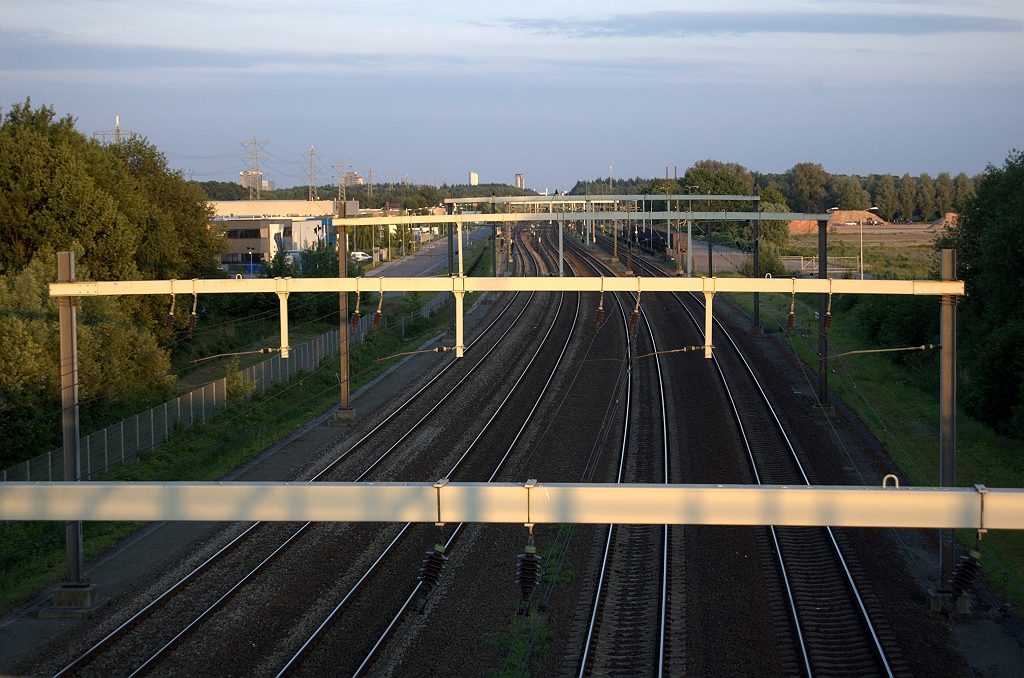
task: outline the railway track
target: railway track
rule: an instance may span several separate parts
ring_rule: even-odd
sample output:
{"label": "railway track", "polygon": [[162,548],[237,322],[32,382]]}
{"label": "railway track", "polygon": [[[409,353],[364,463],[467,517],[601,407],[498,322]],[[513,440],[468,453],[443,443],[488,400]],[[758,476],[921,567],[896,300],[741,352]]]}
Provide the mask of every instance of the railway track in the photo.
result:
{"label": "railway track", "polygon": [[[555,318],[529,363],[490,417],[443,477],[470,481],[494,481],[502,471],[549,389],[556,369],[566,351],[578,323],[580,298],[578,294],[568,331],[554,332],[561,316],[556,309]],[[379,632],[371,646],[363,651],[362,658],[354,668],[353,676],[366,675],[380,661],[387,661],[389,644],[402,639],[418,621],[413,611],[428,612],[432,596],[443,585],[447,574],[442,576],[436,587],[432,588],[421,582],[406,587],[395,612]],[[277,675],[321,674],[329,668],[345,673],[352,671],[342,664],[338,648],[351,640],[339,634],[333,635],[329,617],[302,645]],[[448,536],[442,531],[441,541],[444,545],[443,553],[464,552],[469,547],[462,542],[467,531],[465,525],[459,523]],[[539,255],[521,240],[518,249],[536,260]],[[548,340],[564,334],[565,338],[546,351]],[[558,304],[560,310],[567,295],[561,294]],[[528,380],[534,373],[541,375],[540,379]],[[407,573],[407,582],[413,582],[410,569]],[[401,531],[413,529],[413,525],[405,525]],[[343,599],[331,616],[345,604]]]}
{"label": "railway track", "polygon": [[[681,675],[685,669],[684,598],[682,532],[666,526],[608,525],[599,564],[592,576],[592,597],[586,630],[579,644],[576,671],[579,676],[620,676]],[[615,295],[627,341],[624,422],[614,482],[669,483],[672,469],[662,364],[656,335],[647,315],[634,294]],[[613,270],[595,261],[568,239],[570,251],[589,266],[595,275],[615,275]],[[635,309],[635,318],[627,322],[624,306]],[[630,328],[643,329],[633,337]]]}
{"label": "railway track", "polygon": [[[869,610],[874,596],[860,591],[869,588],[855,561],[846,556],[840,546],[842,535],[830,528],[779,528],[765,527],[776,564],[779,591],[784,595],[788,616],[779,637],[793,637],[792,655],[786,663],[788,670],[806,676],[878,676],[911,675],[883,614]],[[760,484],[812,484],[813,473],[787,433],[749,363],[724,325],[715,317],[717,345],[712,362],[724,388],[749,462],[754,481]],[[703,303],[692,295],[669,294],[690,319],[696,332],[702,335]],[[666,275],[664,271],[635,256],[634,265],[650,275]]]}
{"label": "railway track", "polygon": [[[294,548],[310,530],[310,524],[293,527],[255,523],[248,527],[204,562],[62,669],[57,675],[63,676],[99,670],[99,674],[144,675],[163,661],[209,619],[224,608],[241,589],[252,586],[254,581],[288,550]],[[453,360],[387,417],[314,476],[311,481],[325,479],[338,469],[341,463],[409,409],[458,363]],[[529,298],[515,319],[493,343],[491,347],[439,401],[448,401],[511,331],[529,306]],[[198,602],[204,605],[201,613],[186,620],[184,611],[173,609],[179,594],[187,590],[203,590]],[[137,653],[138,637],[149,633],[163,645],[140,664],[128,657]],[[516,302],[514,297],[467,348],[471,348],[491,333]],[[91,666],[104,655],[114,655],[111,665],[101,668]],[[376,459],[361,477],[399,446],[395,444]],[[420,418],[411,428],[417,428],[429,415]],[[392,546],[400,540],[405,530],[392,539]],[[259,562],[254,569],[244,563]],[[175,633],[168,634],[168,629],[180,629]],[[131,648],[123,648],[126,638]],[[355,583],[357,589],[365,576]],[[368,548],[372,541],[364,538]],[[436,411],[438,402],[429,411]],[[254,539],[261,534],[265,539]]]}

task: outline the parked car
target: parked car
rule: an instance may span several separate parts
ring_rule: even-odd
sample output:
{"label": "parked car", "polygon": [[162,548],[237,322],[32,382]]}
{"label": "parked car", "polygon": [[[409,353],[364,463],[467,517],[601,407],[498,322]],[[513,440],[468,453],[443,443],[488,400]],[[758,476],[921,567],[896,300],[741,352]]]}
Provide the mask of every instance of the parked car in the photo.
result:
{"label": "parked car", "polygon": [[364,263],[368,262],[372,260],[372,256],[364,252],[360,251],[354,251],[350,253],[350,258],[356,262],[360,263]]}

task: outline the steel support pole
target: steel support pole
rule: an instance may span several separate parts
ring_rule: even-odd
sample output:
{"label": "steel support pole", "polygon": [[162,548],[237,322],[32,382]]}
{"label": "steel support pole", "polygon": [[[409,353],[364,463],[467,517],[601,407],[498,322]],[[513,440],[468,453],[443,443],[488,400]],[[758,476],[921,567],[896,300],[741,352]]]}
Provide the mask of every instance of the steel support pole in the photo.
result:
{"label": "steel support pole", "polygon": [[558,271],[559,277],[563,277],[563,259],[564,255],[563,244],[563,235],[564,225],[563,216],[560,214],[558,221]]}
{"label": "steel support pole", "polygon": [[706,231],[708,250],[708,278],[714,277],[713,260],[712,228],[712,221],[706,221]]}
{"label": "steel support pole", "polygon": [[688,277],[692,277],[692,266],[693,262],[692,253],[693,253],[692,246],[692,222],[687,218],[687,264],[686,269]]}
{"label": "steel support pole", "polygon": [[[827,360],[827,338],[825,326],[827,307],[828,295],[821,292],[818,296],[818,323],[819,345],[818,349],[819,359],[819,403],[824,412],[827,412],[828,403]],[[828,278],[827,261],[827,233],[828,221],[818,221],[818,278],[823,280]]]}
{"label": "steel support pole", "polygon": [[[940,340],[941,344],[940,373],[940,487],[955,487],[956,445],[956,309],[957,299],[955,295],[941,295],[940,300]],[[945,590],[950,588],[955,565],[955,539],[953,530],[946,529],[941,532],[940,547],[941,581],[939,588]],[[941,253],[940,276],[943,281],[956,280],[956,250],[944,249]]]}
{"label": "steel support pole", "polygon": [[[339,371],[338,375],[340,390],[340,403],[334,414],[333,418],[326,423],[330,426],[345,426],[355,423],[355,410],[351,407],[350,398],[349,351],[349,331],[348,292],[339,292]],[[343,224],[338,227],[337,240],[339,267],[339,278],[347,278],[348,258],[347,226]]]}
{"label": "steel support pole", "polygon": [[[753,276],[756,278],[760,277],[759,260],[759,219],[754,219],[752,223],[753,239],[753,247],[752,251],[753,261]],[[760,327],[760,300],[759,293],[755,292],[753,295],[753,326],[756,332]],[[758,201],[752,201],[752,211],[757,211],[759,206]],[[759,195],[756,185],[754,188],[754,194]]]}
{"label": "steel support pole", "polygon": [[491,225],[492,229],[491,239],[492,261],[492,277],[496,277],[498,275],[497,266],[497,223],[493,222]]}
{"label": "steel support pole", "polygon": [[[448,250],[447,267],[449,276],[455,276],[455,261],[454,238],[454,232],[453,223],[449,222],[447,225],[447,240]],[[451,336],[456,330],[456,306],[453,302],[449,307],[449,326],[448,331]],[[449,206],[449,212],[451,212],[453,206]]]}
{"label": "steel support pole", "polygon": [[[64,468],[65,481],[80,481],[80,437],[78,395],[77,336],[75,297],[58,297],[60,348],[60,366]],[[84,584],[84,569],[82,525],[81,521],[69,521],[66,526],[67,583],[72,586]],[[74,252],[58,252],[58,282],[75,282]]]}

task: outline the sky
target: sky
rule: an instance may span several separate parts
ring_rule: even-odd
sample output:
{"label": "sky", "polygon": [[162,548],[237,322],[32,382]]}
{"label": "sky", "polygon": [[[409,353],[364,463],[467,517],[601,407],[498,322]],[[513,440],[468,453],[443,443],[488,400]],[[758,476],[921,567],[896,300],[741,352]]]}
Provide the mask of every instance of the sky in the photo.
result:
{"label": "sky", "polygon": [[263,139],[261,169],[281,187],[308,184],[309,150],[315,148],[320,184],[334,183],[339,163],[379,181],[466,183],[471,170],[484,182],[512,183],[517,172],[536,190],[565,190],[582,178],[657,176],[684,170],[701,158],[738,162],[760,172],[782,172],[799,162],[815,162],[836,173],[977,173],[1024,146],[1024,4],[1017,0],[857,0],[729,0],[677,2],[548,1],[482,2],[191,0],[5,0],[0,6],[0,107],[30,100],[73,116],[83,133],[113,129],[116,114],[123,128],[145,135],[188,179],[236,181],[249,162],[245,139]]}

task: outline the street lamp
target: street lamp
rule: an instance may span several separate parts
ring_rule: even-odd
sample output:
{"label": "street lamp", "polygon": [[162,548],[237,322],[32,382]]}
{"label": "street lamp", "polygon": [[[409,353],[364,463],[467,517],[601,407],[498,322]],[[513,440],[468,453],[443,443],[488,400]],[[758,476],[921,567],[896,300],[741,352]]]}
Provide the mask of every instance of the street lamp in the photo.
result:
{"label": "street lamp", "polygon": [[[860,234],[860,258],[861,280],[864,280],[864,260],[863,237],[863,219],[858,219]],[[879,207],[873,206],[866,211],[877,211]]]}
{"label": "street lamp", "polygon": [[252,273],[253,259],[253,253],[256,248],[250,247],[246,247],[247,253],[249,257],[249,263],[246,270],[247,273]]}

